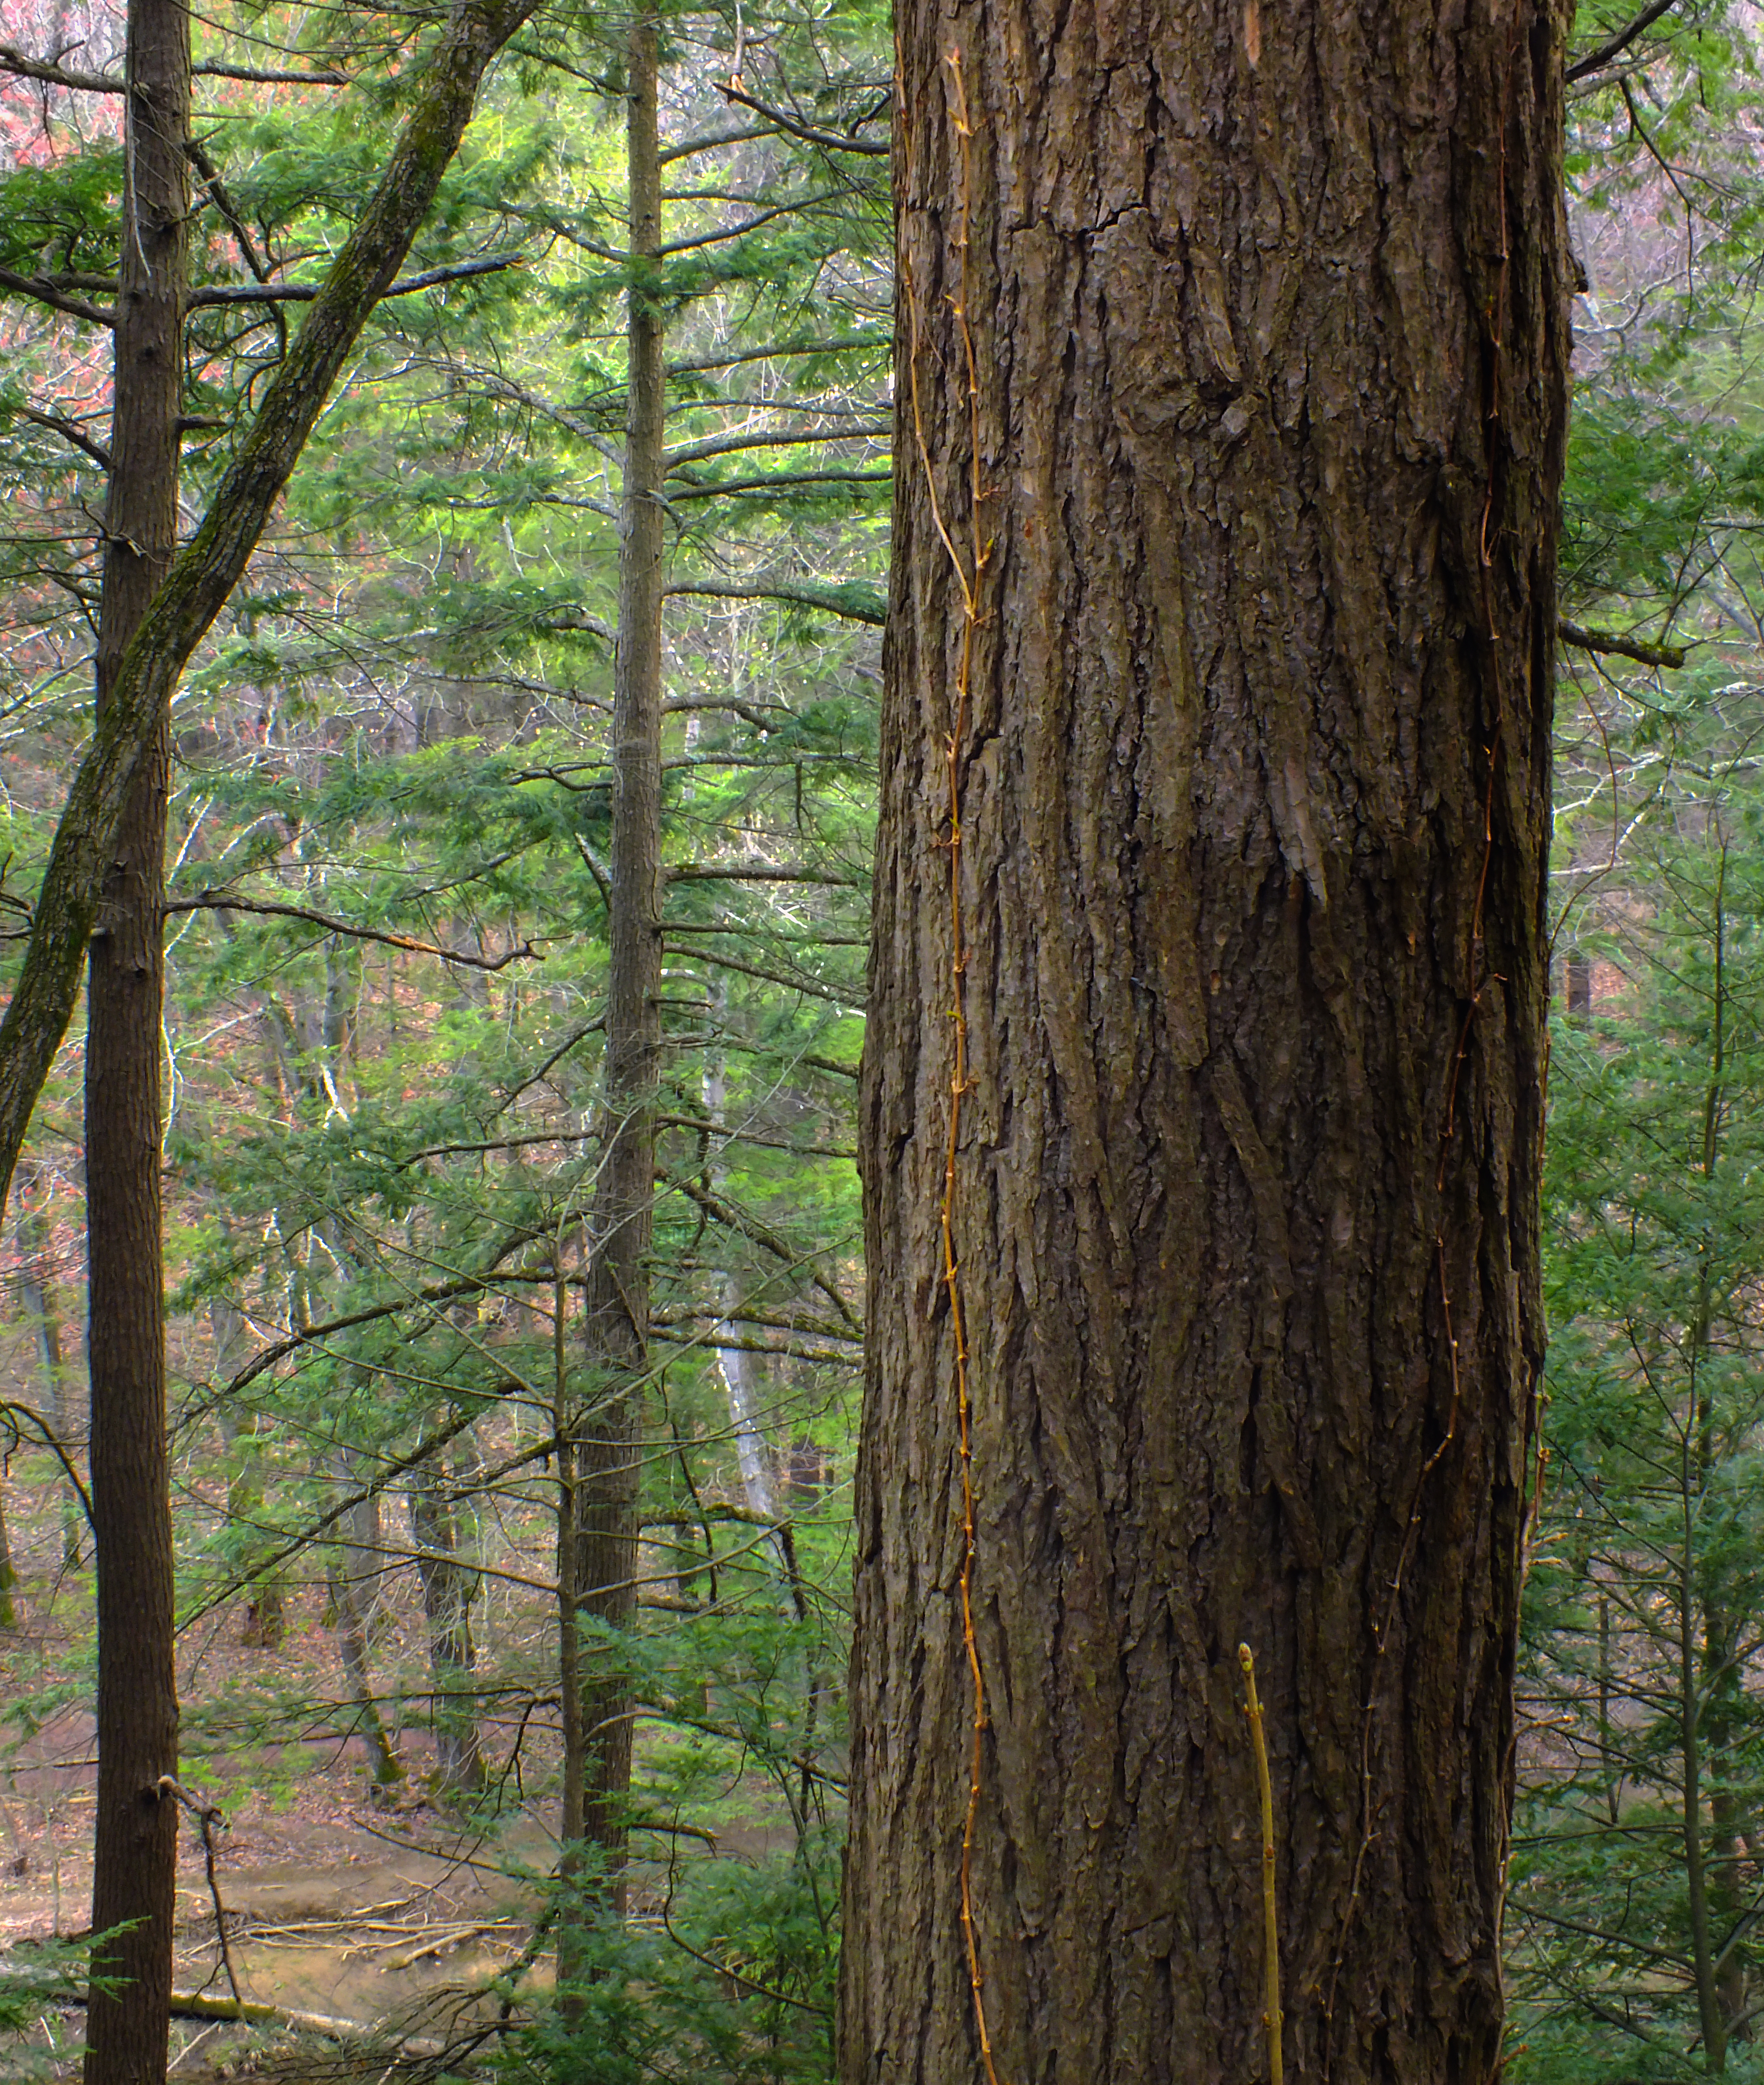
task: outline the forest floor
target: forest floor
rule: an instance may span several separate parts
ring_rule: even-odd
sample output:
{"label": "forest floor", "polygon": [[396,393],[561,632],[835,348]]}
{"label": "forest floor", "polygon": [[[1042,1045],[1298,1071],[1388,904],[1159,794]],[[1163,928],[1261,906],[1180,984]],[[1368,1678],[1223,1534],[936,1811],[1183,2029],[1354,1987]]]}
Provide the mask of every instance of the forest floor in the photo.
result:
{"label": "forest floor", "polygon": [[[218,1807],[212,1888],[200,1824],[187,1814],[180,1823],[174,1986],[178,1992],[224,2000],[231,1989],[217,1934],[217,1892],[240,1996],[292,2015],[435,2041],[463,2016],[483,2013],[485,1986],[516,1962],[529,1938],[540,1881],[553,1866],[556,1849],[541,1809],[519,1809],[484,1827],[467,1823],[421,1793],[430,1750],[426,1730],[398,1734],[411,1792],[392,1804],[375,1803],[358,1740],[304,1738],[297,1718],[276,1728],[254,1718],[253,1742],[230,1749],[201,1735],[198,1709],[183,1773],[193,1798]],[[0,1687],[11,1710],[0,1747],[0,1949],[83,1932],[89,1919],[95,1771],[92,1717],[77,1692],[78,1655],[40,1607],[0,1655]],[[315,1620],[274,1654],[241,1649],[232,1629],[201,1647],[200,1686],[187,1686],[185,1697],[257,1695],[336,1698],[333,1647]],[[237,2031],[183,2021],[174,2025],[174,2050],[189,2053],[176,2075],[199,2080],[221,2056],[239,2057]],[[67,2038],[78,2038],[78,2015],[64,2023]]]}
{"label": "forest floor", "polygon": [[[233,1793],[216,1840],[216,1877],[234,1977],[246,2002],[278,2007],[298,2029],[334,2023],[331,2040],[350,2040],[350,2026],[432,2044],[486,2009],[485,1987],[516,1961],[530,1934],[533,1888],[504,1870],[549,1866],[546,1836],[536,1819],[503,1820],[494,1848],[427,1807],[378,1813],[365,1808],[360,1767],[342,1756],[329,1770],[308,1773],[292,1793]],[[52,1803],[32,1799],[32,1772],[14,1766],[0,1902],[0,1948],[83,1928],[91,1898],[90,1787],[66,1787]],[[180,1836],[174,1985],[178,1992],[223,2000],[231,1995],[200,1831],[187,1818]],[[210,2075],[205,2062],[242,2054],[239,2031],[181,2020],[174,2026],[174,2050],[189,2053],[179,2075]]]}
{"label": "forest floor", "polygon": [[[173,2077],[184,2085],[247,2074],[309,2085],[386,2074],[388,2040],[417,2055],[447,2044],[500,2010],[490,1982],[520,1964],[556,1855],[553,1742],[539,1724],[482,1727],[486,1760],[507,1793],[501,1814],[479,1822],[426,1794],[432,1741],[422,1722],[397,1723],[400,1675],[420,1680],[418,1624],[392,1603],[375,1654],[392,1736],[406,1777],[396,1801],[375,1801],[366,1747],[351,1727],[334,1645],[316,1587],[290,1599],[287,1637],[273,1653],[243,1645],[236,1608],[180,1655],[180,1686],[185,1708],[183,1779],[192,1798],[218,1809],[211,1888],[200,1824],[188,1814],[180,1821],[174,1985],[177,1993],[225,2001],[231,1989],[217,1934],[217,1890],[240,1997],[286,2015],[288,2031],[175,2019]],[[81,1602],[44,1580],[24,1588],[23,1627],[0,1640],[0,1955],[22,1943],[83,1934],[89,1920],[95,1766],[87,1641],[70,1626]],[[715,1834],[672,1839],[672,1859],[759,1858],[787,1837],[739,1772],[715,1816]],[[665,1872],[640,1857],[632,1867],[633,1912],[657,1915]],[[78,2041],[84,2023],[77,2009],[43,2023],[58,2047]],[[549,1986],[552,1967],[542,1952],[521,1979],[524,1991]]]}

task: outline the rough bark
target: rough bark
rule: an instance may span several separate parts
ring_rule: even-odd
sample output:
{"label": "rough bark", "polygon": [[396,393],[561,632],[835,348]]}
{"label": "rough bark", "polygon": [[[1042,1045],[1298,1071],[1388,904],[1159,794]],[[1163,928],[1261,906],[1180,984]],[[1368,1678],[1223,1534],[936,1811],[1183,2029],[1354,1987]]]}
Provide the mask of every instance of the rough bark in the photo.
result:
{"label": "rough bark", "polygon": [[[950,1237],[971,1350],[974,1641],[986,1695],[971,1875],[979,1975],[1001,2080],[1240,2080],[1263,2069],[1259,1830],[1235,1649],[1253,1645],[1273,1761],[1286,2051],[1293,2077],[1469,2083],[1495,2074],[1519,1553],[1542,1326],[1537,1264],[1555,539],[1567,362],[1560,170],[1562,16],[1533,1],[1263,11],[1254,0],[1134,0],[1097,10],[908,0],[900,19],[896,559],[885,678],[876,927],[862,1110],[871,1302],[858,1518],[852,1820],[844,1926],[841,2076],[939,2085],[982,2072],[960,1910],[974,1701],[962,1626],[962,1467],[941,1221],[957,1029],[968,1009]],[[946,809],[952,745],[960,845]]]}
{"label": "rough bark", "polygon": [[20,978],[0,1026],[0,1198],[8,1187],[33,1106],[77,999],[82,966],[138,766],[149,752],[183,667],[236,585],[367,316],[392,282],[427,212],[472,113],[486,68],[531,13],[536,0],[459,0],[441,31],[384,175],[327,276],[220,483],[202,524],[172,568],[117,667],[108,707],[75,778],[52,847]]}
{"label": "rough bark", "polygon": [[583,1659],[583,1840],[601,1851],[608,1906],[621,1916],[631,1739],[630,1685],[612,1633],[629,1628],[635,1618],[640,1423],[648,1352],[649,1269],[655,1171],[654,1096],[659,1069],[661,719],[665,395],[664,314],[655,293],[660,232],[657,25],[647,6],[633,17],[628,45],[629,240],[634,274],[628,313],[629,392],[614,687],[608,983],[604,1085],[607,1140],[591,1215],[584,1335],[590,1372],[575,1443],[576,1612],[603,1624]]}
{"label": "rough bark", "polygon": [[[86,2085],[146,2085],[166,2075],[176,1886],[177,1805],[159,1789],[179,1764],[162,1256],[161,1142],[163,851],[169,775],[169,704],[157,703],[104,864],[102,899],[91,945],[85,1093],[91,1489],[96,1583],[98,1760],[92,1929],[100,1934],[128,1927],[94,1953],[94,1971],[115,1981],[89,2005]],[[190,77],[189,24],[184,0],[131,0],[128,23],[126,163],[115,338],[111,456],[95,673],[97,729],[117,716],[124,659],[172,565],[177,534]]]}

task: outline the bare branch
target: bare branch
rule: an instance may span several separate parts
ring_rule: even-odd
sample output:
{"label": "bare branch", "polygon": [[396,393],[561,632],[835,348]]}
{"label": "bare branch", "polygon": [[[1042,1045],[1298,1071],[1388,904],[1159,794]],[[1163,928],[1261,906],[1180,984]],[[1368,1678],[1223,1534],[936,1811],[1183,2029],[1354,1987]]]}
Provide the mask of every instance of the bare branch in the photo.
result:
{"label": "bare branch", "polygon": [[1689,647],[1653,646],[1619,634],[1588,629],[1564,619],[1558,622],[1558,636],[1565,644],[1594,653],[1621,656],[1651,667],[1678,669],[1686,665]]}
{"label": "bare branch", "polygon": [[776,581],[747,585],[702,581],[672,584],[665,590],[669,597],[704,597],[736,600],[775,600],[811,607],[872,626],[882,626],[886,622],[886,602],[876,589],[855,583],[847,585],[824,585],[809,582]]}
{"label": "bare branch", "polygon": [[1651,4],[1626,25],[1567,67],[1565,75],[1567,83],[1571,84],[1602,69],[1677,4],[1677,0],[1651,0]]}
{"label": "bare branch", "polygon": [[113,312],[63,292],[46,278],[23,276],[0,268],[0,291],[26,297],[44,305],[91,323],[113,329],[117,322]]}
{"label": "bare branch", "polygon": [[107,474],[112,467],[109,452],[104,446],[86,433],[78,423],[58,414],[45,412],[19,404],[13,409],[19,417],[58,435],[88,456]]}
{"label": "bare branch", "polygon": [[[193,290],[186,300],[186,309],[244,304],[311,301],[319,295],[323,284],[261,283],[207,286]],[[416,293],[452,281],[486,275],[522,265],[524,255],[511,254],[489,257],[439,268],[391,284],[382,294],[382,299]]]}
{"label": "bare branch", "polygon": [[797,1251],[790,1241],[749,1212],[741,1209],[689,1176],[658,1166],[655,1178],[681,1194],[727,1229],[746,1238],[786,1263],[789,1268],[805,1270],[816,1287],[833,1303],[840,1319],[854,1335],[861,1337],[861,1326],[841,1290],[807,1255]]}
{"label": "bare branch", "polygon": [[[822,148],[873,157],[887,158],[893,149],[888,142],[862,139],[808,125],[797,117],[747,95],[734,80],[719,86],[726,102],[752,110],[791,136]],[[873,115],[863,120],[873,121]]]}
{"label": "bare branch", "polygon": [[273,70],[231,65],[220,61],[197,61],[190,69],[193,76],[220,78],[250,83],[277,85],[311,85],[341,87],[353,83],[346,74],[333,69],[321,69],[307,72]]}
{"label": "bare branch", "polygon": [[166,915],[211,911],[289,918],[350,938],[369,941],[411,953],[430,956],[449,963],[496,973],[518,959],[541,960],[541,954],[528,941],[494,958],[448,949],[413,938],[358,925],[309,909],[274,902],[259,901],[210,890],[189,897],[167,901],[163,909]]}
{"label": "bare branch", "polygon": [[756,863],[681,864],[666,866],[664,877],[668,883],[716,881],[745,881],[782,882],[859,888],[861,881],[850,874],[818,871],[805,866]]}
{"label": "bare branch", "polygon": [[[0,45],[0,72],[74,91],[122,95],[127,89],[123,79],[74,70],[53,61],[35,58],[14,46]],[[330,69],[306,72],[270,70],[230,65],[220,61],[198,61],[191,66],[192,74],[267,84],[343,87],[350,83],[346,75]]]}

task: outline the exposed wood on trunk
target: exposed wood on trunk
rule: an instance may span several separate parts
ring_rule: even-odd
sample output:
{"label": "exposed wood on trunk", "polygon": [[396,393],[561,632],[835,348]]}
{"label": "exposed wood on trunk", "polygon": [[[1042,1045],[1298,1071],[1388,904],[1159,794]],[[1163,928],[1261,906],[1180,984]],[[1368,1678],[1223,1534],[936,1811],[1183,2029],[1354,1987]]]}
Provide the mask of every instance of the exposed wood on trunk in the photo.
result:
{"label": "exposed wood on trunk", "polygon": [[[1236,1643],[1255,1644],[1278,1824],[1287,2063],[1295,2078],[1478,2084],[1495,2075],[1519,1552],[1542,1323],[1537,1267],[1555,541],[1567,389],[1559,9],[1265,6],[1236,0],[1056,11],[908,0],[900,14],[896,561],[886,664],[874,951],[862,1111],[871,1306],[858,1514],[852,1819],[842,1953],[841,2074],[846,2085],[935,2085],[982,2075],[973,1985],[981,1979],[1000,2079],[1211,2085],[1259,2069],[1263,2033],[1255,1787],[1234,1688]],[[965,1948],[961,1846],[975,1704],[960,1615],[964,1516],[949,1288],[959,1280],[969,1331],[975,1517],[973,1645],[986,1687],[971,1878],[978,1967]],[[958,997],[968,1008],[948,1285],[940,1231]]]}

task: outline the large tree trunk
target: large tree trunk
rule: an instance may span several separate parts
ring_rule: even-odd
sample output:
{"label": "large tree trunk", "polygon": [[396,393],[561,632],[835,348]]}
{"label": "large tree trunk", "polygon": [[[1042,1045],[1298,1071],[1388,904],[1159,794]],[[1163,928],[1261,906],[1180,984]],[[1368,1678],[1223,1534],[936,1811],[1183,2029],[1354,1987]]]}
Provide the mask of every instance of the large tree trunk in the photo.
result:
{"label": "large tree trunk", "polygon": [[[177,1805],[159,1786],[177,1771],[172,1542],[169,1501],[162,1264],[160,1056],[163,967],[161,915],[169,758],[169,700],[165,700],[135,774],[108,864],[90,957],[85,1104],[89,1280],[90,1453],[98,1612],[98,1767],[92,1926],[99,1933],[129,1927],[95,1954],[93,1969],[117,1981],[90,2004],[86,2085],[146,2085],[166,2074],[175,1898]],[[190,73],[189,28],[183,0],[131,0],[128,25],[127,167],[119,268],[111,460],[96,669],[96,709],[100,724],[113,704],[123,656],[172,565],[177,524]]]}
{"label": "large tree trunk", "polygon": [[639,1434],[648,1346],[649,1267],[655,1173],[654,1094],[659,1068],[661,620],[664,558],[664,322],[656,292],[660,225],[657,25],[647,6],[634,15],[628,44],[629,219],[634,275],[629,300],[629,395],[613,735],[610,953],[604,1085],[608,1140],[592,1210],[585,1320],[589,1376],[575,1448],[576,1612],[604,1625],[582,1658],[583,1837],[600,1852],[608,1907],[622,1917],[632,1715],[629,1676],[608,1634],[634,1621]]}
{"label": "large tree trunk", "polygon": [[[1543,1346],[1537,1261],[1554,537],[1567,405],[1559,14],[1529,0],[1432,12],[1387,0],[1262,14],[1256,0],[1049,11],[906,0],[896,150],[901,272],[895,589],[886,679],[876,933],[863,1111],[871,1307],[858,1525],[852,1816],[843,1954],[842,2078],[939,2085],[984,2072],[976,1995],[1007,2083],[1240,2080],[1264,2070],[1261,1841],[1236,1647],[1254,1645],[1272,1756],[1286,2052],[1293,2077],[1469,2083],[1495,2074],[1502,2021],[1498,1945],[1513,1730],[1510,1692],[1533,1395]],[[964,1535],[963,1385],[971,1405],[973,1543]]]}

